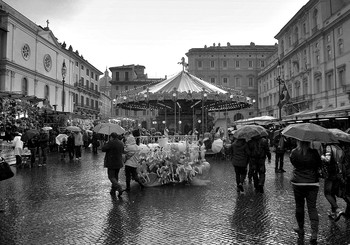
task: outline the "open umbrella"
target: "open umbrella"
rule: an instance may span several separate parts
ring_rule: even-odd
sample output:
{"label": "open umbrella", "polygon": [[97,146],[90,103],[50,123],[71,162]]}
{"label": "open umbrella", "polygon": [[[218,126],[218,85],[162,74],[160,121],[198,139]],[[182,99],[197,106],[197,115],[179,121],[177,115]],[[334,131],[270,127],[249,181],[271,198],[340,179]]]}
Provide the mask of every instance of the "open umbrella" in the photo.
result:
{"label": "open umbrella", "polygon": [[120,135],[126,132],[120,125],[111,123],[107,123],[105,124],[96,132],[102,134],[109,135],[114,132]]}
{"label": "open umbrella", "polygon": [[323,127],[316,124],[310,123],[301,123],[299,124],[293,124],[289,125],[282,131],[282,135],[296,139],[301,141],[305,141],[309,142],[316,141],[323,143],[338,143],[338,141],[331,131]]}
{"label": "open umbrella", "polygon": [[82,129],[76,126],[69,126],[65,128],[69,131],[78,132],[82,131],[80,130]]}
{"label": "open umbrella", "polygon": [[28,130],[21,136],[21,140],[24,142],[26,142],[31,139],[36,135],[39,135],[39,131],[35,129],[30,129]]}
{"label": "open umbrella", "polygon": [[233,133],[233,137],[237,139],[245,139],[247,141],[251,140],[253,137],[260,136],[260,132],[259,131],[256,127],[252,127],[255,125],[245,125],[240,128]]}
{"label": "open umbrella", "polygon": [[349,142],[350,144],[350,134],[347,133],[341,130],[336,128],[331,128],[333,129],[327,129],[333,133],[333,134],[337,139],[337,140],[345,142]]}
{"label": "open umbrella", "polygon": [[56,138],[56,144],[60,145],[62,143],[63,139],[67,139],[66,140],[68,139],[68,135],[64,134],[59,134]]}
{"label": "open umbrella", "polygon": [[268,133],[265,128],[259,125],[249,125],[249,126],[254,128],[258,130],[260,134],[260,136],[268,136]]}
{"label": "open umbrella", "polygon": [[52,130],[52,127],[46,126],[42,128],[43,130],[47,131]]}

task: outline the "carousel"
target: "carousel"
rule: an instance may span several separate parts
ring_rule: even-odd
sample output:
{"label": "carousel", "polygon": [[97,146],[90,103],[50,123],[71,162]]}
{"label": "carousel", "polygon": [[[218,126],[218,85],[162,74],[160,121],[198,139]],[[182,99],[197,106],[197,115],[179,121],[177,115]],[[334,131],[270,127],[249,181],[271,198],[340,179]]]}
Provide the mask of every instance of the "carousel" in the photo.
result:
{"label": "carousel", "polygon": [[154,186],[177,183],[188,183],[194,185],[201,185],[206,184],[210,165],[205,158],[205,150],[201,145],[199,138],[194,132],[198,132],[202,134],[207,131],[208,112],[215,111],[223,111],[236,110],[248,108],[252,105],[250,98],[244,96],[243,92],[237,90],[220,88],[193,75],[183,69],[183,70],[174,76],[148,88],[138,93],[133,93],[126,91],[120,96],[116,102],[116,106],[128,110],[156,110],[158,115],[157,120],[163,121],[164,127],[164,135],[145,139],[141,139],[139,159],[139,174],[146,186]]}

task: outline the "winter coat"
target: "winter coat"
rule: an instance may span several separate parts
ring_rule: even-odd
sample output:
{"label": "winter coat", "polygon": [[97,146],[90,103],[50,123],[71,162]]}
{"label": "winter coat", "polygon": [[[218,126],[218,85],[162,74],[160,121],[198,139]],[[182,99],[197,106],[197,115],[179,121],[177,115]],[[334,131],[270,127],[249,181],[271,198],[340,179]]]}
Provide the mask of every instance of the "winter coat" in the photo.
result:
{"label": "winter coat", "polygon": [[38,141],[39,147],[41,147],[43,149],[48,147],[49,139],[49,135],[45,132],[41,132],[43,133],[40,133],[38,137]]}
{"label": "winter coat", "polygon": [[124,151],[124,146],[122,142],[118,139],[114,139],[107,142],[102,148],[102,152],[106,152],[104,160],[104,166],[105,168],[114,169],[119,169],[123,167],[123,164],[122,155]]}
{"label": "winter coat", "polygon": [[75,133],[74,136],[74,145],[77,146],[82,146],[83,144],[83,137],[81,133],[79,132],[77,133]]}
{"label": "winter coat", "polygon": [[124,165],[136,168],[140,166],[139,161],[139,155],[140,149],[136,142],[135,138],[133,136],[129,136],[126,140],[125,146],[124,150],[126,154],[125,157],[126,160]]}
{"label": "winter coat", "polygon": [[294,148],[291,153],[290,156],[290,160],[294,168],[292,177],[291,182],[294,183],[318,183],[319,181],[318,175],[318,171],[321,166],[322,163],[320,155],[319,155],[317,150],[309,148],[306,154],[307,155],[302,155],[302,151],[298,148]]}
{"label": "winter coat", "polygon": [[251,140],[250,143],[250,155],[252,159],[266,160],[266,156],[270,162],[271,158],[271,153],[269,147],[268,140],[265,138],[261,137],[261,138]]}
{"label": "winter coat", "polygon": [[247,167],[249,160],[250,151],[246,142],[244,141],[246,140],[237,139],[231,144],[232,162],[233,166],[242,167]]}

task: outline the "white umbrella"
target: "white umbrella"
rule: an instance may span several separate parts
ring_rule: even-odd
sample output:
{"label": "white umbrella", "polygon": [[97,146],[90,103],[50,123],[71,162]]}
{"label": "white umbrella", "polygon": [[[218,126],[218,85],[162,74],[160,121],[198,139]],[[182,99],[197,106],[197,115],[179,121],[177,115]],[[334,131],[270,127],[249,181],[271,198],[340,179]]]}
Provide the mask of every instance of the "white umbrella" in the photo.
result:
{"label": "white umbrella", "polygon": [[43,130],[47,131],[52,130],[52,127],[46,126],[42,128]]}
{"label": "white umbrella", "polygon": [[68,135],[64,134],[59,134],[56,138],[56,144],[60,145],[62,143],[63,139],[67,139],[66,140],[68,139]]}
{"label": "white umbrella", "polygon": [[97,133],[108,135],[109,135],[114,132],[120,135],[126,132],[124,128],[123,128],[117,124],[109,123],[104,124],[97,132]]}

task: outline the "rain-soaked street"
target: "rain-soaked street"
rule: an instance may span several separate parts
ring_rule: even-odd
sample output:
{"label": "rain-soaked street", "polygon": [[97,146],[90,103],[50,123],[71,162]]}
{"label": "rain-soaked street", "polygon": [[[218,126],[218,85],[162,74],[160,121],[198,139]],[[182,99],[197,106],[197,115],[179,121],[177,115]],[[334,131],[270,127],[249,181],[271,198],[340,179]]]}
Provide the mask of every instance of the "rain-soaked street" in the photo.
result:
{"label": "rain-soaked street", "polygon": [[[109,193],[110,184],[103,166],[103,152],[95,156],[89,152],[85,152],[80,162],[59,161],[57,155],[51,154],[46,167],[16,170],[16,175],[12,179],[0,182],[0,206],[6,210],[0,214],[0,244],[8,245],[15,244],[165,244],[297,244],[297,236],[291,229],[295,226],[293,193],[289,181],[292,168],[286,155],[285,159],[287,172],[283,174],[274,172],[274,157],[268,167],[265,194],[255,193],[251,184],[245,183],[245,195],[236,193],[234,171],[230,162],[208,158],[211,164],[210,183],[206,186],[167,186],[148,188],[140,190],[137,184],[133,183],[131,193],[124,193],[121,199],[111,197]],[[319,244],[350,244],[350,221],[346,221],[343,217],[336,223],[328,218],[327,213],[330,207],[323,195],[323,186],[320,190],[318,204],[320,219]],[[306,214],[306,227],[305,244],[309,244],[310,226]],[[341,208],[345,208],[345,204],[341,199],[339,203]],[[120,175],[124,185],[123,170]]]}

